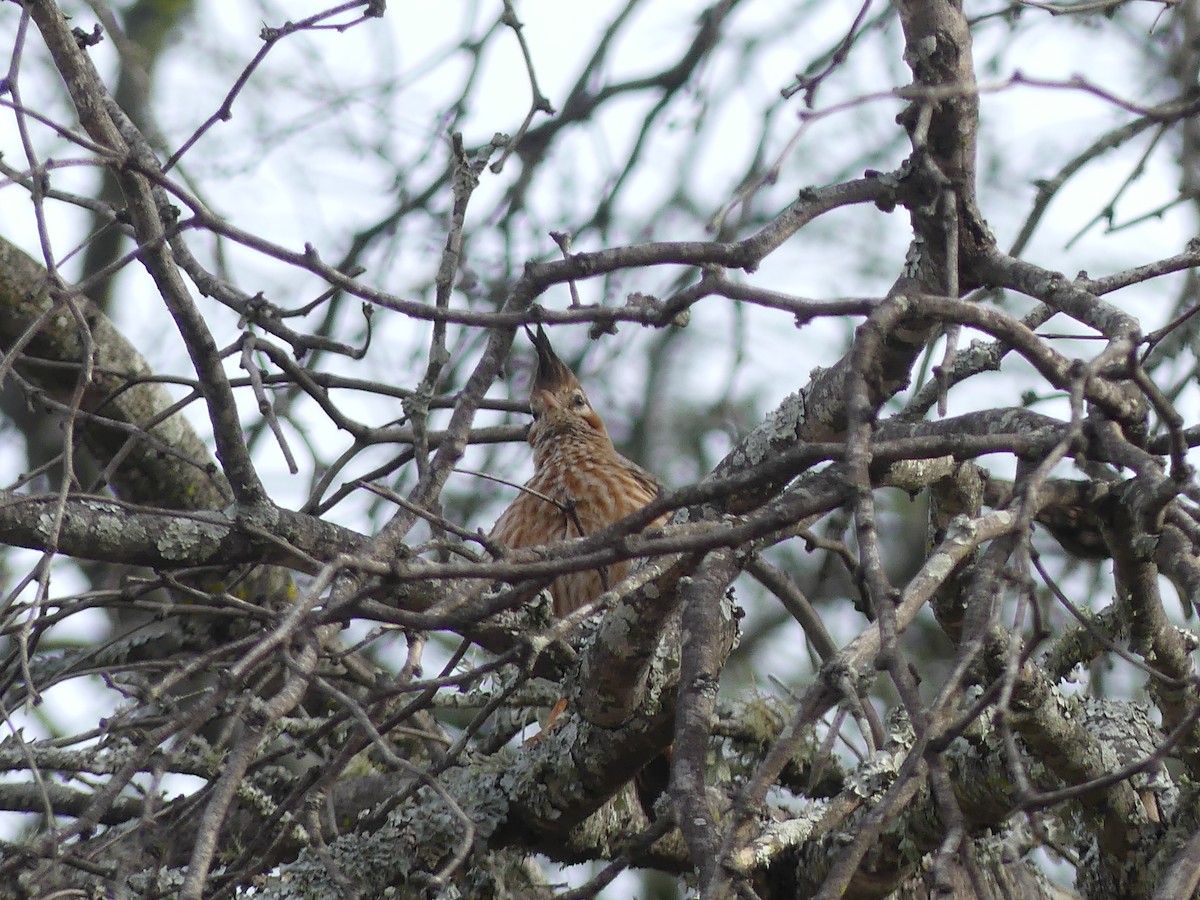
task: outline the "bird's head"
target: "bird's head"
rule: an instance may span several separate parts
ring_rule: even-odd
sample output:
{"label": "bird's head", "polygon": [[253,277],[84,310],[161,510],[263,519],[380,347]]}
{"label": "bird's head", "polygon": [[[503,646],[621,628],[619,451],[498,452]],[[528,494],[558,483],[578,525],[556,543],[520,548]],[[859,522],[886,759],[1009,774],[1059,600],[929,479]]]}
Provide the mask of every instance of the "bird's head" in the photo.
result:
{"label": "bird's head", "polygon": [[572,435],[583,438],[595,436],[607,437],[607,432],[601,419],[593,409],[585,393],[571,369],[556,354],[540,324],[535,332],[525,329],[537,352],[537,364],[530,395],[530,405],[534,420],[528,439],[535,447],[541,442],[559,437]]}

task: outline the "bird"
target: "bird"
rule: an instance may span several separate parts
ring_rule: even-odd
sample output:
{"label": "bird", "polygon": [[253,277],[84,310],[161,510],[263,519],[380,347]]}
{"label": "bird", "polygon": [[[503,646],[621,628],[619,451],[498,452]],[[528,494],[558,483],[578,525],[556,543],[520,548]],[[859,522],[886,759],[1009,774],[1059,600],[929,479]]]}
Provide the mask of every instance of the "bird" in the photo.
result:
{"label": "bird", "polygon": [[[525,328],[538,356],[529,401],[534,420],[527,437],[533,451],[534,474],[496,522],[489,537],[509,550],[538,547],[595,533],[640,510],[664,490],[662,481],[618,452],[599,414],[595,411],[574,372],[558,357],[540,323],[535,332]],[[560,619],[582,608],[626,575],[631,564],[624,560],[604,568],[567,573],[556,577],[550,586],[554,616]],[[635,775],[633,783],[639,802],[649,818],[654,819],[655,802],[668,789],[672,748],[668,747]],[[552,729],[566,706],[566,700],[557,702],[537,739]],[[645,527],[664,525],[670,514],[663,514]]]}
{"label": "bird", "polygon": [[[664,489],[658,478],[618,453],[600,416],[593,407],[574,372],[556,354],[540,324],[535,332],[525,328],[538,356],[529,399],[533,420],[527,439],[533,450],[534,474],[497,521],[490,534],[492,540],[510,550],[539,547],[594,534],[644,507]],[[631,564],[624,560],[599,569],[567,573],[556,577],[549,587],[555,616],[561,619],[586,605],[625,576]],[[663,524],[667,518],[665,514],[646,526]]]}

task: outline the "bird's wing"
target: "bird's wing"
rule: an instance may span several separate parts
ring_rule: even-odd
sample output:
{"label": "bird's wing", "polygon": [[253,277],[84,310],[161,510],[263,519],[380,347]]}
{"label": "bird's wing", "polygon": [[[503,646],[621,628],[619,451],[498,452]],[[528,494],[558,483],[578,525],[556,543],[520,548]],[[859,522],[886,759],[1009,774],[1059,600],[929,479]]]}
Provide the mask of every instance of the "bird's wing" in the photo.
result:
{"label": "bird's wing", "polygon": [[664,483],[653,474],[624,456],[617,454],[621,462],[640,485],[645,489],[647,496],[647,502],[666,492],[667,488]]}

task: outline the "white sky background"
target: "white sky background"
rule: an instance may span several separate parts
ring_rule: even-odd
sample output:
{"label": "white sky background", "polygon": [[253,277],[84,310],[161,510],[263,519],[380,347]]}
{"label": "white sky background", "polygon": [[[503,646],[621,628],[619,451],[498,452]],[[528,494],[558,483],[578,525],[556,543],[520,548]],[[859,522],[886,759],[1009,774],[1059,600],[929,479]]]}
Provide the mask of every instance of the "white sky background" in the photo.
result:
{"label": "white sky background", "polygon": [[[464,20],[478,33],[500,13],[500,3],[393,2],[384,18],[347,31],[296,35],[281,42],[260,67],[230,121],[216,125],[184,160],[208,204],[238,226],[296,251],[311,241],[328,262],[340,257],[352,233],[390,207],[387,155],[430,146],[429,169],[443,167],[449,148],[436,114],[460,88],[461,67],[427,65],[460,39]],[[1104,130],[1128,119],[1109,104],[1080,92],[1014,87],[982,97],[980,206],[1003,247],[1010,245],[1036,194],[1028,176],[1048,177]],[[219,104],[236,74],[259,48],[258,30],[326,8],[326,3],[235,3],[207,0],[185,31],[197,35],[168,53],[157,75],[156,114],[170,145],[178,146]],[[809,297],[881,295],[902,266],[909,226],[902,210],[885,217],[871,207],[837,211],[799,234],[748,279],[756,285]],[[1058,195],[1024,256],[1050,269],[1098,276],[1179,251],[1197,231],[1190,211],[1173,211],[1130,232],[1107,236],[1096,226],[1068,250],[1065,242],[1104,205],[1132,167],[1148,136],[1094,164]],[[989,42],[1009,43],[999,71],[978,73],[981,85],[1000,85],[1017,69],[1033,79],[1066,79],[1076,74],[1139,103],[1161,100],[1164,87],[1143,81],[1134,41],[1148,33],[1158,8],[1146,3],[1136,14],[1143,27],[1122,39],[1113,28],[1075,29],[1030,9],[1015,41],[998,22],[976,32],[976,61],[989,56]],[[704,119],[718,133],[696,170],[714,213],[727,202],[758,136],[757,111],[847,28],[857,4],[825,3],[800,49],[785,42],[767,45],[749,73],[733,73],[721,58],[701,71],[704,84],[725,84],[734,97]],[[733,392],[755,421],[807,381],[809,369],[836,361],[855,322],[823,320],[798,331],[785,313],[750,308],[746,319],[753,362],[737,371]],[[849,176],[843,142],[874,134],[883,148],[896,140],[898,101],[884,98],[812,123],[785,158],[778,186],[764,190],[758,201],[778,210],[801,188]],[[559,159],[561,188],[531,197],[531,216],[555,221],[576,205],[583,219],[605,193],[604,173],[616,167],[640,128],[647,103],[628,101],[601,115],[602,130],[576,129]],[[542,90],[559,107],[595,38],[621,3],[538,0],[517,5]],[[529,86],[516,41],[509,33],[493,43],[464,137],[473,147],[497,132],[515,133],[529,105]],[[679,56],[703,3],[650,2],[605,71],[614,76],[646,75]],[[115,319],[157,372],[190,374],[185,352],[143,272],[133,267],[123,275]],[[693,309],[689,347],[705,349],[673,363],[688,394],[717,396],[727,390],[735,350],[727,301],[708,300]],[[874,37],[820,90],[818,109],[908,83],[895,28],[882,41]],[[376,338],[367,362],[340,366],[348,374],[415,385],[408,361],[428,339],[429,327],[383,311],[375,316]],[[308,301],[322,290],[314,278],[232,246],[225,257],[233,282],[287,307]],[[591,391],[601,383],[617,396],[640,397],[638,350],[647,336],[626,324],[618,336],[591,348],[582,377]],[[409,299],[437,265],[444,233],[408,235],[400,253],[375,261],[363,280]],[[1130,219],[1176,193],[1178,174],[1159,153],[1118,209],[1118,221]],[[1161,279],[1108,298],[1139,317],[1148,331],[1164,324],[1179,282]],[[24,190],[0,186],[0,234],[40,257]],[[257,458],[269,489],[285,505],[299,505],[308,491],[307,473],[290,477],[275,446],[267,441]],[[61,689],[48,698],[44,713],[68,731],[94,723],[101,697]],[[784,21],[804,4],[750,2],[731,22],[735,33],[756,31],[761,21]],[[21,80],[27,104],[36,108],[51,89],[32,33]],[[677,166],[695,123],[682,119],[671,136],[660,131],[650,156],[662,167]],[[672,182],[646,168],[625,198],[644,198],[646,210],[624,209],[637,224]],[[81,240],[84,220],[70,209],[50,208],[59,255]],[[499,177],[486,173],[471,205],[476,216],[491,208],[518,168],[512,163]],[[794,638],[765,648],[754,666],[764,672],[795,671]],[[969,390],[950,394],[951,414],[990,404],[985,379],[973,379]],[[677,272],[665,270],[624,279],[623,290],[660,294]],[[782,154],[796,129],[800,98],[777,121],[770,157]],[[94,169],[56,171],[53,186],[91,194]],[[0,128],[0,151],[11,166],[25,159],[9,116]],[[0,445],[0,480],[8,484],[25,465],[18,447]],[[347,411],[381,425],[403,414],[376,401]],[[203,297],[198,302],[230,339],[237,324],[234,316]],[[702,222],[681,223],[652,239],[705,239]],[[1043,386],[1013,365],[990,382],[1011,397],[1013,378]],[[829,623],[838,640],[853,636],[862,625],[856,614]],[[325,422],[313,420],[314,439],[340,447],[347,441]],[[547,236],[530,231],[529,257],[558,254]],[[362,529],[361,506],[350,501],[331,518]],[[555,329],[558,346],[582,346],[586,328]],[[622,304],[623,295],[601,297],[597,281],[579,284],[585,300]],[[471,247],[476,267],[502,252],[483,238]],[[72,154],[43,131],[36,140],[42,156]],[[15,28],[19,9],[0,3],[0,36]],[[397,71],[409,87],[383,94],[373,87]],[[108,41],[90,51],[106,75],[113,69]],[[18,552],[9,559],[16,577],[37,555]],[[539,299],[544,306],[566,305],[565,286]],[[1180,411],[1195,421],[1195,390],[1180,398]],[[347,155],[339,133],[355,134],[363,151]],[[74,590],[72,569],[61,568],[55,590]],[[70,622],[83,640],[97,623],[80,616]],[[512,448],[513,477],[523,475],[524,449]],[[201,434],[211,433],[198,405],[189,414]],[[89,30],[94,17],[79,3],[76,23]],[[1089,357],[1100,346],[1078,341],[1070,352]],[[205,259],[212,243],[197,234],[192,247]],[[908,145],[900,144],[889,165],[899,165]],[[1046,403],[1039,410],[1061,414],[1065,407]],[[245,394],[247,422],[258,414]],[[998,4],[969,3],[983,13]],[[584,240],[576,250],[601,249]]]}

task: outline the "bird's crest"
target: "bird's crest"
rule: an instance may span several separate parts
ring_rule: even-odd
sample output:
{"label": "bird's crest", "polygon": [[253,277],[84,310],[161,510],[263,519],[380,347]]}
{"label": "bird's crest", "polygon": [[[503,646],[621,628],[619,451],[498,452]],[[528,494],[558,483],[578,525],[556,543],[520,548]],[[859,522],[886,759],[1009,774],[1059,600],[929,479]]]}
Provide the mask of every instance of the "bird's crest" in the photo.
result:
{"label": "bird's crest", "polygon": [[555,392],[578,385],[578,381],[572,371],[555,353],[540,323],[535,333],[526,326],[526,332],[536,351],[538,360],[533,383],[533,389]]}

